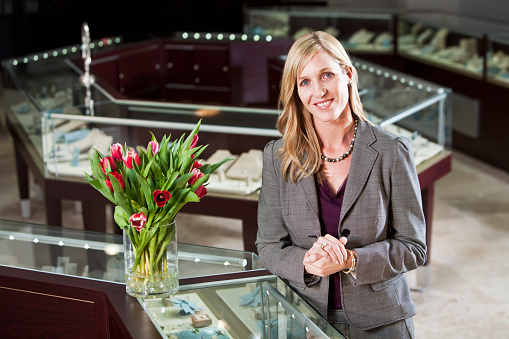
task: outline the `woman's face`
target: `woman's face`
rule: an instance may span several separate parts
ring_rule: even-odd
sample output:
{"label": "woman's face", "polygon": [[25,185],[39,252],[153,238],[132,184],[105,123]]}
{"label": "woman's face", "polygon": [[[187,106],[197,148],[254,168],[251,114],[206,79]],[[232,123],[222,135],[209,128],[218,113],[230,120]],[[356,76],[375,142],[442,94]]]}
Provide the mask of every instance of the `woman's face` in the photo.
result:
{"label": "woman's face", "polygon": [[336,121],[344,111],[349,109],[348,104],[349,95],[347,86],[350,81],[346,71],[340,66],[339,62],[324,51],[319,51],[304,68],[297,79],[298,96],[306,108],[313,116],[315,123],[320,121],[325,122],[329,122]]}

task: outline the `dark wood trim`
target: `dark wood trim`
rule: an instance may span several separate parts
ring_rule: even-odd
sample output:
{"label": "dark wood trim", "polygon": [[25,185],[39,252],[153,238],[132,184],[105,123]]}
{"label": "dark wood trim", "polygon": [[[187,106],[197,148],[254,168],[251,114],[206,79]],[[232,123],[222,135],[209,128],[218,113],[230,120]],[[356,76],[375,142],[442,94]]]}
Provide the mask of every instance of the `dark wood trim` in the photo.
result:
{"label": "dark wood trim", "polygon": [[426,234],[427,256],[426,265],[431,262],[431,244],[433,220],[434,198],[434,185],[437,180],[451,171],[452,161],[452,153],[446,150],[445,153],[439,156],[439,159],[431,165],[422,164],[426,167],[420,169],[420,171],[418,166],[418,177],[420,185],[423,210],[426,224]]}
{"label": "dark wood trim", "polygon": [[13,336],[24,337],[28,334],[36,336],[49,336],[54,337],[75,335],[79,337],[83,335],[98,338],[160,338],[159,333],[137,300],[127,295],[125,291],[125,285],[67,276],[0,266],[0,304],[0,325],[4,334],[8,333]]}

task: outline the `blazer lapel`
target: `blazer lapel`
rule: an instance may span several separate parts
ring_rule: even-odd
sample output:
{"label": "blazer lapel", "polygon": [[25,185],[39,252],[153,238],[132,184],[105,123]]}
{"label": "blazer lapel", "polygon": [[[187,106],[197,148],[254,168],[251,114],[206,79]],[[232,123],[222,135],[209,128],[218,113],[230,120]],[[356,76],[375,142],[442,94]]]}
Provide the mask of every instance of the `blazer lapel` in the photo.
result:
{"label": "blazer lapel", "polygon": [[375,161],[379,153],[370,146],[376,139],[370,125],[366,122],[360,121],[357,135],[357,139],[354,145],[354,149],[352,155],[352,159],[348,176],[340,218],[340,224],[344,217],[353,205],[366,183]]}
{"label": "blazer lapel", "polygon": [[317,219],[318,217],[319,219],[318,213],[319,215],[318,208],[318,199],[316,189],[314,176],[310,176],[303,178],[299,183],[299,184],[302,188],[304,192],[306,199],[307,202],[312,209]]}

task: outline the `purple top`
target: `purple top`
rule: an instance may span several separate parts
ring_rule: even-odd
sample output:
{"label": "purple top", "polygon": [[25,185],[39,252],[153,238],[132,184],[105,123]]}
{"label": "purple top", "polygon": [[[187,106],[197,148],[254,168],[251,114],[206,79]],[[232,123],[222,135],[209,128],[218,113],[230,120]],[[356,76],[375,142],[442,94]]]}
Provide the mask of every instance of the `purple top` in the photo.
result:
{"label": "purple top", "polygon": [[[329,234],[339,239],[339,223],[341,211],[347,178],[346,178],[336,196],[331,192],[328,182],[324,180],[323,185],[316,183],[319,206],[319,215],[322,235]],[[340,278],[339,273],[329,276],[329,298],[328,302],[329,308],[341,309],[342,307],[340,288]]]}

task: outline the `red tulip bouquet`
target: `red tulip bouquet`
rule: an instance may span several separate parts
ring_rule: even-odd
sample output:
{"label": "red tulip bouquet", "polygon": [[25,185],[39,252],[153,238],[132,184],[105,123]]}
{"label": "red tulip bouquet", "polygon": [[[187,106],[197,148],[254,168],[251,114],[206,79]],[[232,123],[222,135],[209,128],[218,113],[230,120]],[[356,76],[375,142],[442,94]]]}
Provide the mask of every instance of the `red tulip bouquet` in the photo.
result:
{"label": "red tulip bouquet", "polygon": [[[199,127],[202,121],[199,121],[189,136],[182,135],[178,140],[170,143],[170,138],[165,135],[159,143],[153,134],[146,151],[140,148],[138,154],[132,149],[117,143],[110,147],[111,155],[106,157],[96,149],[90,161],[93,177],[87,174],[85,179],[115,205],[114,220],[128,237],[132,245],[134,261],[131,273],[140,276],[165,275],[159,270],[165,270],[166,248],[175,236],[175,216],[187,202],[198,202],[207,194],[206,185],[211,174],[224,163],[234,159],[228,158],[214,164],[201,164],[196,160],[208,145],[197,147]],[[130,273],[126,271],[126,280]]]}

